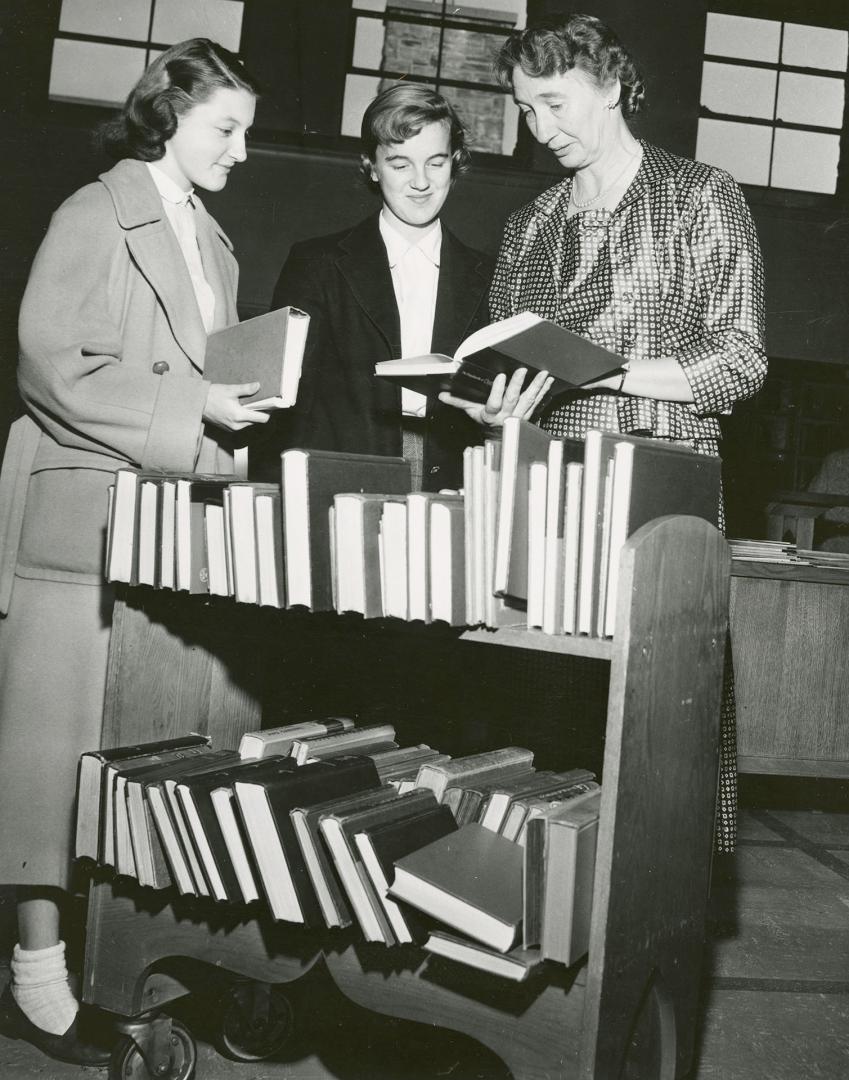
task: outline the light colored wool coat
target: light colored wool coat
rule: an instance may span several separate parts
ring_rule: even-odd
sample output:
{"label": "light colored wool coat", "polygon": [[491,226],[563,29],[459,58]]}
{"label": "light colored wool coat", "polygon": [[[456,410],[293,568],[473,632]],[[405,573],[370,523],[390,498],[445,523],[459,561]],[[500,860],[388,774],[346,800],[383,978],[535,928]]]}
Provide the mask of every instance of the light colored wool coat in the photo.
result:
{"label": "light colored wool coat", "polygon": [[[56,212],[35,260],[21,307],[19,389],[28,413],[13,424],[0,477],[0,609],[7,615],[0,623],[0,883],[68,885],[76,765],[80,752],[99,746],[112,596],[103,578],[107,491],[117,467],[127,464],[172,470],[232,472],[232,455],[205,432],[202,417],[209,384],[202,380],[206,334],[182,254],[146,165],[126,159],[67,200]],[[197,201],[196,223],[204,270],[216,298],[215,327],[236,322],[237,267],[228,239]],[[152,365],[164,361],[168,371],[158,375]]]}

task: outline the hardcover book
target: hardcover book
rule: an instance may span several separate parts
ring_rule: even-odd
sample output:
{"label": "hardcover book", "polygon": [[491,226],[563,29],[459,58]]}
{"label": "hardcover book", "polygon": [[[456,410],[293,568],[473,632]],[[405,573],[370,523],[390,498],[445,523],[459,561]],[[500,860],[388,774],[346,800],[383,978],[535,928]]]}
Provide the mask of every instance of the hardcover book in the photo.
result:
{"label": "hardcover book", "polygon": [[327,451],[291,449],[281,455],[284,549],[287,606],[302,605],[314,611],[325,611],[334,609],[333,597],[329,514],[336,494],[352,492],[382,492],[392,495],[403,495],[410,491],[410,465],[400,458]]}
{"label": "hardcover book", "polygon": [[446,390],[458,397],[482,403],[487,400],[496,376],[504,373],[508,378],[520,367],[528,370],[525,386],[540,370],[547,370],[554,379],[548,398],[622,370],[622,357],[530,312],[523,312],[478,330],[462,342],[453,357],[435,354],[378,362],[374,372],[420,393],[433,394]]}
{"label": "hardcover book", "polygon": [[414,909],[397,904],[388,894],[394,878],[394,865],[395,861],[456,830],[457,826],[451,811],[434,803],[415,816],[372,825],[355,834],[354,839],[364,866],[398,942],[402,944],[421,941],[426,935],[425,923]]}
{"label": "hardcover book", "polygon": [[516,747],[507,747],[454,758],[445,763],[437,764],[427,763],[420,768],[416,787],[426,788],[434,792],[438,802],[442,801],[446,790],[453,782],[461,780],[478,779],[499,775],[505,768],[520,767],[530,768],[533,762],[533,752],[524,748]]}
{"label": "hardcover book", "polygon": [[427,952],[459,962],[476,969],[518,982],[525,981],[531,973],[541,965],[543,959],[539,949],[516,947],[503,954],[487,948],[478,942],[439,930],[433,930],[422,946]]}
{"label": "hardcover book", "polygon": [[377,823],[414,817],[424,809],[436,805],[430,792],[414,791],[371,808],[349,813],[334,812],[321,817],[320,828],[365,939],[390,945],[395,943],[395,936],[383,905],[365,868],[354,838],[357,833],[366,830]]}
{"label": "hardcover book", "polygon": [[[267,774],[259,772],[250,781],[236,780],[234,789],[267,900],[273,917],[279,920],[304,923],[311,926],[323,924],[323,919],[290,818],[291,809],[379,786],[379,779],[372,760],[351,755],[307,764],[288,771],[271,759],[266,764],[271,766]],[[282,763],[290,763],[292,759],[280,759]]]}
{"label": "hardcover book", "polygon": [[161,753],[192,746],[209,747],[209,738],[204,735],[193,734],[177,738],[87,752],[81,755],[78,773],[75,853],[77,858],[88,858],[98,860],[100,829],[103,803],[102,783],[106,764],[155,753]]}
{"label": "hardcover book", "polygon": [[396,790],[389,784],[383,784],[379,787],[370,788],[350,796],[336,798],[307,807],[295,807],[290,815],[298,842],[325,921],[328,927],[344,927],[350,925],[354,917],[350,908],[346,892],[320,831],[320,823],[323,817],[332,813],[345,814],[373,807],[397,798]]}
{"label": "hardcover book", "polygon": [[243,403],[262,409],[286,408],[295,405],[310,318],[308,314],[294,307],[284,307],[216,331],[208,336],[204,366],[204,378],[210,382],[228,384],[260,382],[259,391],[243,399]]}
{"label": "hardcover book", "polygon": [[477,824],[469,824],[413,853],[396,861],[394,881],[390,889],[390,897],[408,903],[448,926],[502,953],[507,952],[516,945],[521,926],[523,905],[522,897],[523,851],[518,846]]}

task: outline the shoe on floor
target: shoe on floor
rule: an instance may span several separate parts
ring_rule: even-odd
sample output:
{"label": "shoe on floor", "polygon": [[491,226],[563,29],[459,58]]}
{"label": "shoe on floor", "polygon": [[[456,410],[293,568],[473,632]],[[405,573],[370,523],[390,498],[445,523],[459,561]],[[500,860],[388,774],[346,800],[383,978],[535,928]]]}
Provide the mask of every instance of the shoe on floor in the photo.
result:
{"label": "shoe on floor", "polygon": [[0,1035],[30,1043],[52,1059],[73,1064],[96,1066],[108,1065],[111,1053],[110,1049],[83,1041],[79,1032],[79,1015],[64,1034],[56,1035],[39,1028],[30,1021],[15,1000],[9,983],[0,996]]}

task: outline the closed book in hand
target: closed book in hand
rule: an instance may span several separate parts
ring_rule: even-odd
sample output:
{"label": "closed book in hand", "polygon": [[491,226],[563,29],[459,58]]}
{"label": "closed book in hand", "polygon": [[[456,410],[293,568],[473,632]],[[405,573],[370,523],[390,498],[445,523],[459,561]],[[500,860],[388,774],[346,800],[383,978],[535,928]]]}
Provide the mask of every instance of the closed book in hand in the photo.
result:
{"label": "closed book in hand", "polygon": [[259,382],[261,387],[252,395],[241,402],[259,408],[285,408],[295,405],[310,318],[308,314],[294,307],[284,307],[216,331],[208,336],[204,367],[204,378],[212,383],[235,384]]}
{"label": "closed book in hand", "polygon": [[500,952],[507,952],[516,944],[521,926],[523,906],[522,898],[523,852],[518,846],[477,824],[469,824],[396,862],[394,880],[389,896],[408,903],[448,926]]}

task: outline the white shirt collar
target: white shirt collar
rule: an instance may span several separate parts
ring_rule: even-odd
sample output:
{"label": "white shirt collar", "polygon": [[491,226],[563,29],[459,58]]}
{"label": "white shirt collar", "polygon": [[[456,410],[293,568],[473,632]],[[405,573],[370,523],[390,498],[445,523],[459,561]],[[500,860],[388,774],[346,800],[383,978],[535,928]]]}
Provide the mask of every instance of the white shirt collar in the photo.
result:
{"label": "white shirt collar", "polygon": [[189,197],[193,195],[193,188],[188,191],[183,190],[178,184],[154,163],[146,162],[147,167],[160,195],[165,201],[178,205],[186,204]]}
{"label": "white shirt collar", "polygon": [[438,218],[433,226],[415,242],[411,242],[392,225],[384,208],[379,215],[379,227],[387,252],[390,268],[394,268],[411,248],[417,248],[435,267],[439,268],[442,236],[441,222]]}

